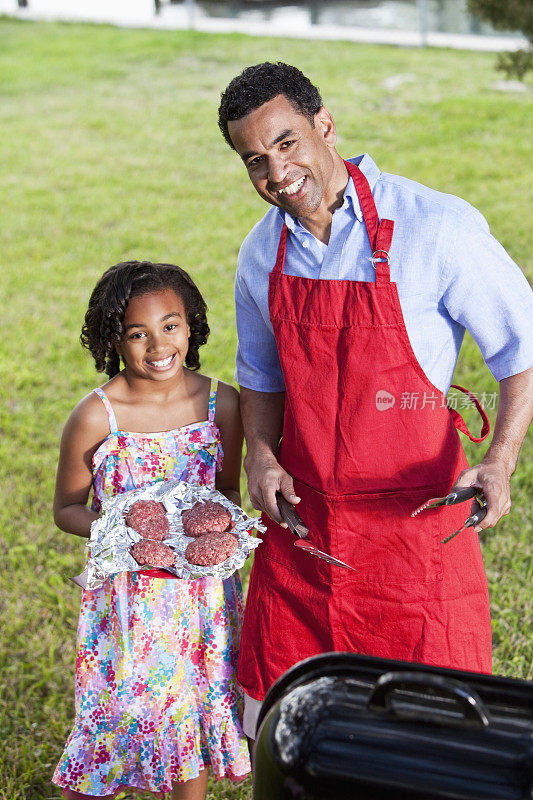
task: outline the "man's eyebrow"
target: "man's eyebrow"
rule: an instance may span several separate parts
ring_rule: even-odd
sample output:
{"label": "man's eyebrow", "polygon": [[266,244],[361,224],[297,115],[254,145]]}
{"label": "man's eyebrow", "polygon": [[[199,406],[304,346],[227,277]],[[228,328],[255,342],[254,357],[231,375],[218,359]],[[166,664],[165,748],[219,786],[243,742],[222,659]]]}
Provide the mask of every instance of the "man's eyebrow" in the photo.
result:
{"label": "man's eyebrow", "polygon": [[286,129],[272,142],[272,146],[273,146],[279,143],[283,140],[290,136],[294,136],[294,131],[291,129]]}
{"label": "man's eyebrow", "polygon": [[[282,141],[288,137],[294,135],[294,131],[291,129],[286,129],[277,136],[272,142],[269,147],[269,149]],[[247,151],[241,155],[241,160],[245,161],[258,154],[254,151]]]}

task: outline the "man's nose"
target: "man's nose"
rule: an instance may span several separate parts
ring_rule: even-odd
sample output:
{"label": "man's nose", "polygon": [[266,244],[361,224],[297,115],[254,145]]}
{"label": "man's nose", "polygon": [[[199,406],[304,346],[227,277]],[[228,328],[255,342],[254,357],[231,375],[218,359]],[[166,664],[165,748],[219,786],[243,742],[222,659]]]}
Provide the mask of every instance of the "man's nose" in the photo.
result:
{"label": "man's nose", "polygon": [[282,183],[286,175],[287,165],[286,160],[281,155],[277,154],[276,156],[270,158],[268,164],[268,179],[270,183],[274,185]]}

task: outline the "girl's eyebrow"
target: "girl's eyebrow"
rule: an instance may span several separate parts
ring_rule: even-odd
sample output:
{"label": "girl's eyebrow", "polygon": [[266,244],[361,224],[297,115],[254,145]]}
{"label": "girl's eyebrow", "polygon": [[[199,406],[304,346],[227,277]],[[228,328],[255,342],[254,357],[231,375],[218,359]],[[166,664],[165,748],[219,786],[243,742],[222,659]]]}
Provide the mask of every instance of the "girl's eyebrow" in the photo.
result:
{"label": "girl's eyebrow", "polygon": [[177,316],[181,318],[182,316],[180,312],[176,311],[172,312],[169,313],[161,318],[161,321],[164,321],[173,316]]}
{"label": "girl's eyebrow", "polygon": [[[182,316],[180,312],[174,311],[176,312],[171,312],[165,315],[161,318],[161,322],[165,321],[171,317],[176,316],[181,318]],[[140,328],[145,327],[145,323],[131,323],[125,326],[125,332],[132,328]]]}

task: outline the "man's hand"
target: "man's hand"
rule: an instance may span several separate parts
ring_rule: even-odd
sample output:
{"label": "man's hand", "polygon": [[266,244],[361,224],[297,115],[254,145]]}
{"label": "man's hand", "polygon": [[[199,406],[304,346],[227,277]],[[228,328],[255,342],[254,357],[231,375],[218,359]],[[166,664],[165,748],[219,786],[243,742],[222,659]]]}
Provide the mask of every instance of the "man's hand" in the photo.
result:
{"label": "man's hand", "polygon": [[[483,529],[493,527],[504,516],[508,514],[511,508],[510,483],[510,476],[503,467],[502,463],[487,463],[483,462],[477,466],[464,470],[459,476],[451,491],[460,488],[472,486],[480,489],[484,494],[488,510],[486,516],[474,529],[477,533]],[[477,512],[481,506],[474,500],[471,510],[471,514]]]}
{"label": "man's hand", "polygon": [[274,521],[286,528],[286,523],[281,519],[275,495],[278,490],[292,504],[300,503],[300,499],[294,492],[293,479],[279,464],[274,455],[265,455],[253,458],[248,454],[243,464],[248,478],[248,489],[251,502],[254,508],[263,511]]}
{"label": "man's hand", "polygon": [[[481,464],[465,470],[460,474],[452,490],[461,487],[474,486],[483,491],[488,507],[487,515],[474,530],[478,531],[492,527],[511,510],[510,478],[515,469],[521,445],[533,416],[533,368],[501,380],[499,384],[499,407],[492,442]],[[472,514],[480,508],[475,501],[472,506]]]}

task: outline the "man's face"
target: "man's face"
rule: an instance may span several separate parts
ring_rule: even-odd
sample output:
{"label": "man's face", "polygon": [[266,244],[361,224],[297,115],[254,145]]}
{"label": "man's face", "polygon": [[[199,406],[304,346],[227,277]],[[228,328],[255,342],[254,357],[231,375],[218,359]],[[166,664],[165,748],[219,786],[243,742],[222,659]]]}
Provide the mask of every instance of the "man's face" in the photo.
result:
{"label": "man's face", "polygon": [[336,140],[335,126],[329,112],[323,107],[314,117],[315,128],[307,118],[295,110],[284,95],[279,95],[241,119],[228,123],[228,130],[235,148],[245,164],[251,181],[259,195],[268,202],[283,209],[295,217],[303,219],[311,216],[335,200],[334,188],[330,184],[334,169],[334,148]]}

